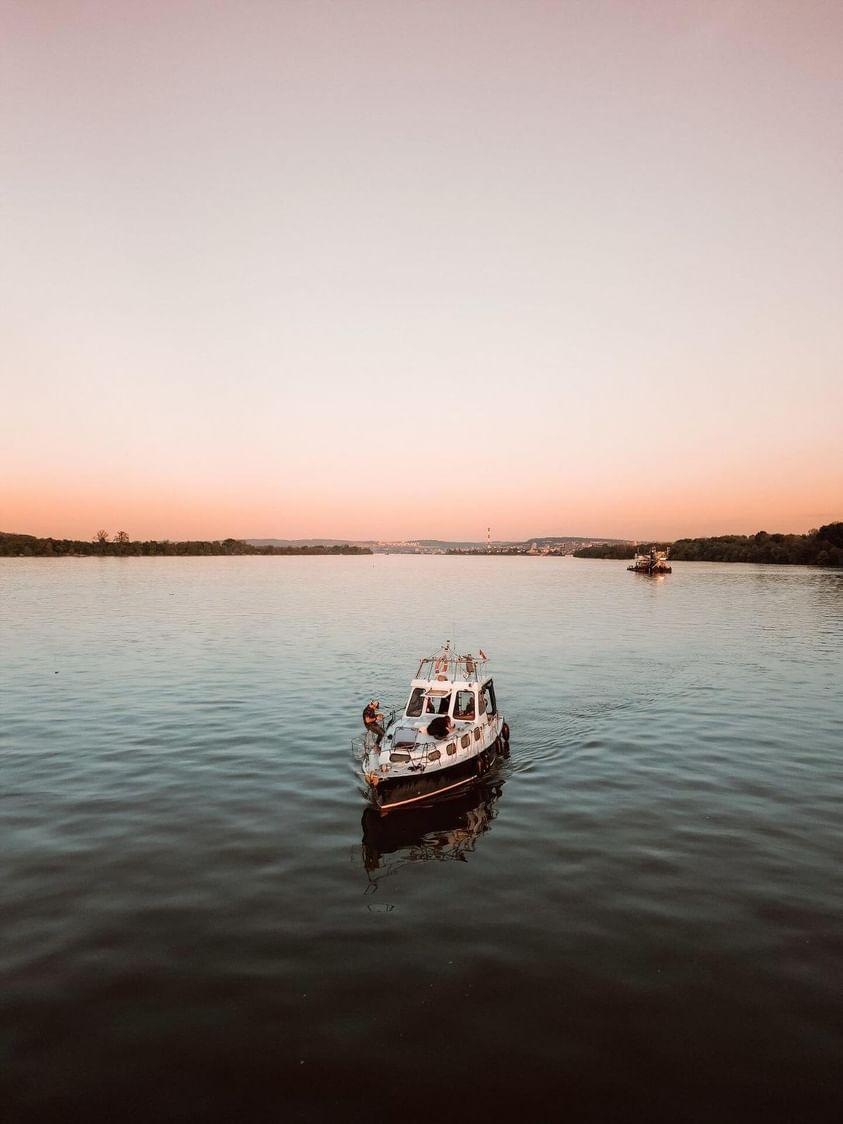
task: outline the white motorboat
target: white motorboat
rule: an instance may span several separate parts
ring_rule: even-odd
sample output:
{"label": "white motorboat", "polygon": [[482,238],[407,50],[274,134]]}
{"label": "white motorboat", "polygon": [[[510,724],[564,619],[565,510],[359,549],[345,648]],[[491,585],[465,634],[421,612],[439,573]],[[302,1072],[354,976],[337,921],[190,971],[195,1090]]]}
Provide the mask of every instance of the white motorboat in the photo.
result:
{"label": "white motorboat", "polygon": [[368,731],[360,747],[362,774],[374,804],[382,811],[432,800],[445,793],[453,793],[486,773],[509,745],[509,728],[498,708],[493,679],[488,675],[486,653],[458,655],[446,644],[437,655],[422,658],[411,684],[407,704],[390,712],[380,747],[373,732]]}

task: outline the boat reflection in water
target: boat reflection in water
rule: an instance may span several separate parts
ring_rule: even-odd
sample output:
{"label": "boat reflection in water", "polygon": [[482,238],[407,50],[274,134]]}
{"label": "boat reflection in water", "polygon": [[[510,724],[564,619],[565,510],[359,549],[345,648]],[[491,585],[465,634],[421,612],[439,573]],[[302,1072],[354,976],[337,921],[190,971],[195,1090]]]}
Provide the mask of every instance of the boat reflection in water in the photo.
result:
{"label": "boat reflection in water", "polygon": [[434,803],[402,810],[401,814],[384,816],[380,809],[370,806],[365,809],[362,819],[363,836],[362,849],[364,865],[371,878],[376,870],[389,875],[407,862],[440,861],[467,861],[479,838],[489,829],[497,813],[496,805],[505,782],[477,780],[472,787],[449,799],[441,798]]}

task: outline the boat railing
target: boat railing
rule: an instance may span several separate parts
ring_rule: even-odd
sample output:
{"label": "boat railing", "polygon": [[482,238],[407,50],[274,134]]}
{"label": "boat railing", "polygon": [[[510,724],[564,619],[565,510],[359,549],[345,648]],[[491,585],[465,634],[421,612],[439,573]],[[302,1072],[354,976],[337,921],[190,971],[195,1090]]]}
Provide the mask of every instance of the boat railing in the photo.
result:
{"label": "boat railing", "polygon": [[434,656],[421,657],[415,679],[435,680],[440,674],[448,680],[480,681],[482,675],[488,662],[486,656],[475,656],[471,654],[460,655],[448,652],[444,652]]}
{"label": "boat railing", "polygon": [[[366,757],[374,747],[375,743],[374,733],[365,728],[360,735],[351,739],[352,749],[354,753],[361,757]],[[399,716],[403,715],[404,703],[382,705],[381,712],[383,719],[383,727],[386,732],[395,724]]]}
{"label": "boat railing", "polygon": [[387,730],[395,723],[399,715],[403,715],[405,704],[400,703],[390,705],[384,708],[383,712],[384,718],[384,729]]}

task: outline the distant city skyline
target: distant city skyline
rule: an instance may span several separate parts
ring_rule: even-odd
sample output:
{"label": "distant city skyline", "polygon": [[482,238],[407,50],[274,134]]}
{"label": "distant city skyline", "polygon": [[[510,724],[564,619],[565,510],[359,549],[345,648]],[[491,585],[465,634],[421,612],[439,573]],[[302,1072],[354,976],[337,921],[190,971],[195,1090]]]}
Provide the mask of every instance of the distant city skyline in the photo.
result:
{"label": "distant city skyline", "polygon": [[0,531],[90,539],[100,526],[148,539],[288,538],[485,540],[487,525],[500,541],[587,532],[638,540],[766,531],[800,532],[843,517],[843,343],[842,6],[811,0],[543,3],[533,0],[422,0],[209,5],[52,0],[2,6],[4,52],[0,125],[3,170],[0,367]]}

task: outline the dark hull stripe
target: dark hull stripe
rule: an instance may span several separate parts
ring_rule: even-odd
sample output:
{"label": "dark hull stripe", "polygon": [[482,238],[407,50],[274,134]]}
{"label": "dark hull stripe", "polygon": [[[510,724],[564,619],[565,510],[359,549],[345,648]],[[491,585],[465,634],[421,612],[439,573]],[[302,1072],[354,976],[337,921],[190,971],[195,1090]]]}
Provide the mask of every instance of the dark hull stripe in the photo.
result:
{"label": "dark hull stripe", "polygon": [[497,744],[493,745],[486,750],[467,761],[461,762],[448,768],[437,770],[432,774],[398,778],[381,782],[374,790],[375,803],[383,810],[431,799],[440,794],[451,791],[485,774],[494,762],[498,754]]}

